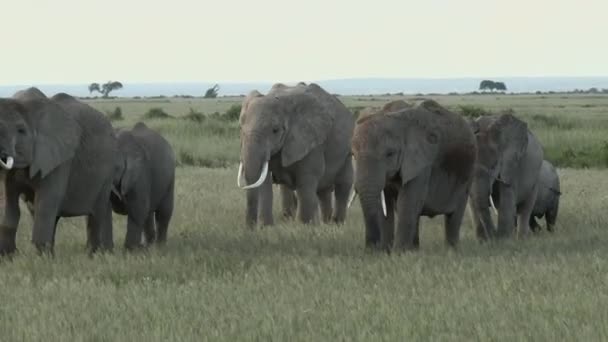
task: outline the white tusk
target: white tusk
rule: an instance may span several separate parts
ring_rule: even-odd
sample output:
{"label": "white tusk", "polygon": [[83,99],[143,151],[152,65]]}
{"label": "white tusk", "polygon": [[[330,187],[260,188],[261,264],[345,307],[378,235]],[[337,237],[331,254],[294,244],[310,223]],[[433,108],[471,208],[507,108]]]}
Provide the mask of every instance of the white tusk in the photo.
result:
{"label": "white tusk", "polygon": [[497,210],[495,206],[492,198],[490,194],[489,198],[491,206],[493,209],[495,215],[497,215]]}
{"label": "white tusk", "polygon": [[382,189],[381,194],[381,200],[382,208],[384,216],[385,218],[387,215],[386,203],[385,200],[384,192]]}
{"label": "white tusk", "polygon": [[7,157],[7,161],[5,164],[0,157],[0,166],[5,169],[8,170],[12,169],[14,162],[14,161],[13,157],[9,157],[11,156]]}
{"label": "white tusk", "polygon": [[350,208],[353,202],[357,195],[357,192],[353,189],[349,196],[347,207]]}
{"label": "white tusk", "polygon": [[237,184],[240,188],[244,190],[256,188],[260,186],[265,180],[268,173],[268,162],[265,162],[260,176],[258,180],[253,184],[249,185],[241,186],[241,183],[243,166],[242,161],[239,166],[239,168],[237,180]]}

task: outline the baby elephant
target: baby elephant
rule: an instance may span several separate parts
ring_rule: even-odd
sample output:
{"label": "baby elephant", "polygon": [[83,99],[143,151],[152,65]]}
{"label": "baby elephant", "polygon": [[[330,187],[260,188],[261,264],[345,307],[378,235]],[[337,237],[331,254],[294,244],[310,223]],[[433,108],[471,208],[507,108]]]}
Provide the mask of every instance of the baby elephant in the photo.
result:
{"label": "baby elephant", "polygon": [[176,163],[173,149],[167,141],[158,133],[150,129],[143,122],[138,122],[131,130],[119,128],[116,132],[119,146],[120,156],[111,197],[112,208],[115,213],[128,216],[127,231],[125,241],[125,248],[129,250],[141,247],[142,231],[144,232],[147,244],[155,242],[162,243],[166,242],[168,224],[172,216],[174,201],[174,184]]}
{"label": "baby elephant", "polygon": [[555,224],[558,211],[560,195],[561,195],[559,178],[555,168],[550,162],[544,160],[541,167],[538,180],[539,187],[537,196],[529,223],[530,227],[533,232],[539,232],[541,228],[539,224],[536,222],[535,217],[540,218],[545,217],[546,225],[548,231],[552,232]]}

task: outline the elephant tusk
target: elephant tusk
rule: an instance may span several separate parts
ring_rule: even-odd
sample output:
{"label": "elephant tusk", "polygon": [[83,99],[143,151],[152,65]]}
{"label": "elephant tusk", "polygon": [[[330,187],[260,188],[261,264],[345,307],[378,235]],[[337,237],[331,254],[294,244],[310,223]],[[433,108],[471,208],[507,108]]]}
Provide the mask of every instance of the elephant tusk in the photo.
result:
{"label": "elephant tusk", "polygon": [[387,215],[387,211],[385,199],[384,192],[382,189],[381,194],[381,203],[384,216],[385,218]]}
{"label": "elephant tusk", "polygon": [[260,186],[265,180],[268,173],[268,162],[265,162],[260,176],[259,178],[254,184],[242,186],[241,184],[241,180],[243,177],[242,170],[243,172],[243,166],[242,161],[239,165],[239,167],[237,179],[237,186],[244,190],[256,188]]}
{"label": "elephant tusk", "polygon": [[114,193],[120,200],[122,200],[122,196],[121,195],[115,186],[113,185],[111,190],[113,194]]}
{"label": "elephant tusk", "polygon": [[353,189],[350,194],[349,197],[347,207],[350,208],[353,202],[357,195],[357,192]]}
{"label": "elephant tusk", "polygon": [[13,166],[14,162],[14,161],[13,157],[8,156],[6,160],[6,164],[0,157],[0,166],[5,169],[7,170],[11,170]]}
{"label": "elephant tusk", "polygon": [[493,208],[494,214],[497,215],[497,210],[495,206],[492,198],[490,194],[489,199],[490,203],[492,208]]}

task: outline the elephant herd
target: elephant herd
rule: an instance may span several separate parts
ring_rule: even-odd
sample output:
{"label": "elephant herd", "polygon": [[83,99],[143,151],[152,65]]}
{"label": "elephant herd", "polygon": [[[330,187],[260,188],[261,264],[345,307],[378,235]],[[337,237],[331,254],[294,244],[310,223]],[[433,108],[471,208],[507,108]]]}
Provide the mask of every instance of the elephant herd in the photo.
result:
{"label": "elephant herd", "polygon": [[[417,102],[392,101],[380,108],[368,108],[356,119],[341,101],[314,83],[289,86],[277,83],[264,95],[254,90],[244,99],[239,119],[241,152],[236,184],[246,192],[245,226],[273,225],[273,184],[279,185],[284,217],[311,224],[328,223],[344,224],[353,196],[358,195],[364,218],[366,247],[388,251],[404,251],[419,247],[419,217],[443,215],[447,244],[457,246],[464,214],[468,206],[480,240],[508,237],[518,228],[521,236],[541,228],[534,218],[545,217],[548,230],[553,230],[559,206],[560,186],[556,169],[543,158],[543,148],[525,123],[510,113],[483,116],[475,120],[468,120],[430,99]],[[15,238],[20,217],[19,198],[24,199],[33,218],[32,241],[39,252],[53,252],[56,227],[60,217],[87,216],[87,246],[91,252],[113,249],[112,212],[127,216],[126,249],[133,250],[147,244],[165,242],[173,210],[176,160],[170,144],[159,134],[140,122],[131,129],[117,129],[97,110],[67,94],[59,93],[49,98],[36,88],[28,88],[0,101],[0,166],[3,170],[5,186],[5,214],[0,229],[0,255],[16,252]],[[490,212],[497,211],[498,220],[495,226]]]}
{"label": "elephant herd", "polygon": [[0,229],[0,255],[7,255],[16,252],[16,233],[20,218],[19,198],[23,198],[33,218],[32,241],[39,252],[53,253],[56,229],[60,217],[87,216],[87,247],[92,251],[113,249],[112,212],[128,216],[125,246],[128,250],[140,247],[143,234],[149,244],[154,241],[162,243],[166,240],[167,230],[173,209],[175,161],[173,150],[165,139],[142,123],[138,123],[131,129],[114,129],[105,115],[65,93],[59,93],[49,98],[36,88],[29,88],[18,92],[11,98],[0,99],[0,166],[3,170],[5,199],[4,217]]}
{"label": "elephant herd", "polygon": [[[479,240],[498,239],[513,235],[517,229],[521,237],[540,228],[535,218],[545,217],[548,231],[552,231],[556,220],[561,194],[558,175],[554,167],[544,159],[543,148],[525,123],[510,113],[483,116],[475,120],[468,120],[430,99],[411,104],[400,100],[389,102],[381,108],[366,108],[357,120],[340,101],[317,85],[300,83],[292,88],[279,83],[274,85],[265,96],[254,90],[245,98],[240,115],[241,157],[237,179],[238,186],[246,191],[246,224],[251,228],[260,220],[263,225],[273,224],[272,208],[273,184],[279,184],[284,217],[296,217],[303,223],[333,222],[340,224],[345,221],[346,211],[354,196],[358,195],[364,218],[366,247],[388,251],[404,251],[419,248],[419,217],[444,215],[445,241],[451,246],[457,246],[464,214],[468,206]],[[492,220],[491,209],[497,212],[497,224]]]}

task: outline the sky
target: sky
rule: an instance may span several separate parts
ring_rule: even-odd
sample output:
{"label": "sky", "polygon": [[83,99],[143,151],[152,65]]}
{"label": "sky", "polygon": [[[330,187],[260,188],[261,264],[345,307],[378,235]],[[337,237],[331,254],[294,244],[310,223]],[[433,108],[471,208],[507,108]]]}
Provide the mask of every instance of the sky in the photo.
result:
{"label": "sky", "polygon": [[0,85],[39,83],[84,83],[117,80],[124,82],[245,82],[258,81],[281,82],[363,77],[424,78],[540,76],[608,76],[608,0],[427,0],[419,1],[397,0],[239,0],[21,0],[3,2],[0,18]]}

